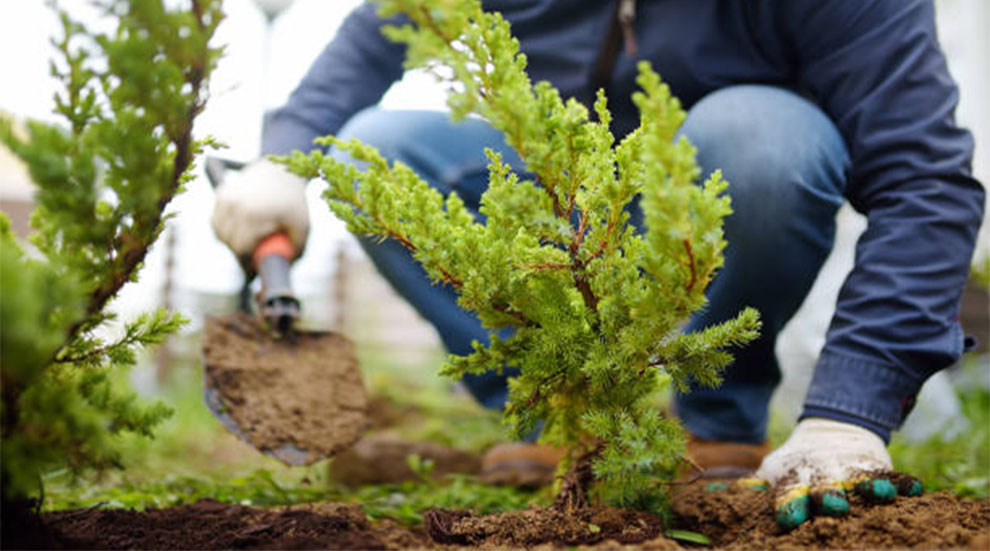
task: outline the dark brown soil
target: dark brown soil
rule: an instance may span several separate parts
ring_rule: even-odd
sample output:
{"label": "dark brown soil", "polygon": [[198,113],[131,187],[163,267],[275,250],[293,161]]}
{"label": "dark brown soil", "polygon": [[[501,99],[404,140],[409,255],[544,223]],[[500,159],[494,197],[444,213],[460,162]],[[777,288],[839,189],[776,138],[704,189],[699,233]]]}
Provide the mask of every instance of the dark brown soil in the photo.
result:
{"label": "dark brown soil", "polygon": [[[191,505],[147,512],[89,509],[44,514],[42,527],[4,521],[2,548],[103,549],[511,549],[639,549],[662,550],[681,548],[677,541],[666,539],[660,517],[630,510],[598,508],[565,515],[557,511],[537,509],[480,517],[464,511],[428,511],[423,528],[409,528],[390,521],[370,522],[356,504],[325,503],[278,509],[263,509],[223,504],[207,500]],[[706,491],[703,483],[682,489],[674,495],[675,528],[703,533],[710,538],[715,549],[966,549],[982,551],[990,550],[990,500],[963,500],[945,491],[914,498],[899,498],[890,505],[869,505],[853,497],[851,514],[844,519],[816,518],[789,533],[782,532],[773,520],[769,493],[733,487],[720,491]],[[688,549],[700,547],[682,542]]]}
{"label": "dark brown soil", "polygon": [[[50,513],[43,516],[49,532],[47,539],[38,539],[38,548],[69,549],[384,549],[407,549],[429,547],[430,543],[425,534],[405,528],[389,521],[370,523],[359,506],[344,504],[322,504],[277,510],[230,505],[204,499],[192,505],[143,512],[115,509],[106,510],[90,509]],[[4,531],[4,549],[18,548],[8,546],[6,525]]]}
{"label": "dark brown soil", "polygon": [[855,495],[850,496],[851,512],[846,518],[817,517],[786,534],[776,524],[772,514],[772,498],[770,492],[752,490],[730,485],[725,491],[706,491],[707,484],[695,484],[682,489],[673,499],[678,528],[704,533],[711,538],[714,546],[726,549],[967,549],[990,551],[990,499],[976,500],[961,499],[949,492],[943,491],[912,498],[898,497],[894,503],[886,505],[872,505]]}
{"label": "dark brown soil", "polygon": [[610,540],[615,544],[636,544],[650,540],[663,541],[665,545],[653,549],[679,549],[675,542],[663,538],[663,522],[658,516],[627,509],[605,508],[594,508],[568,514],[552,509],[532,509],[523,511],[482,516],[477,516],[465,511],[449,511],[431,510],[425,515],[424,522],[427,532],[435,542],[463,547],[498,548],[518,549],[545,546],[550,548],[597,544]]}
{"label": "dark brown soil", "polygon": [[[307,464],[333,455],[347,448],[361,436],[367,427],[367,398],[352,343],[337,334],[325,332],[296,332],[289,338],[275,339],[258,318],[242,313],[208,319],[204,331],[204,369],[208,392],[207,401],[225,424],[255,447],[291,464]],[[213,403],[211,396],[217,398],[220,404]]]}

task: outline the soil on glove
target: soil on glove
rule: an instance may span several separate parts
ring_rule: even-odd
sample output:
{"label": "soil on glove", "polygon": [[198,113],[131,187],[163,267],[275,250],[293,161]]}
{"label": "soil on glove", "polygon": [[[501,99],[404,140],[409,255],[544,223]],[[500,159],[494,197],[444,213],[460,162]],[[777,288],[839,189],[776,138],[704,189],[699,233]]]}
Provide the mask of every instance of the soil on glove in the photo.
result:
{"label": "soil on glove", "polygon": [[334,455],[354,443],[367,427],[367,398],[352,343],[339,335],[322,332],[297,332],[290,338],[275,338],[259,318],[242,313],[224,317],[208,318],[204,331],[204,369],[208,389],[216,389],[223,408],[222,415],[229,415],[241,436],[257,448],[294,464],[307,464]]}
{"label": "soil on glove", "polygon": [[990,548],[990,500],[964,500],[945,490],[912,498],[898,497],[894,503],[883,505],[871,505],[857,495],[849,495],[851,511],[845,518],[816,517],[790,532],[785,532],[777,526],[772,514],[773,501],[771,492],[743,488],[729,484],[726,490],[708,491],[710,480],[685,487],[674,495],[673,504],[677,527],[705,534],[716,548],[734,549],[968,549],[984,551]]}
{"label": "soil on glove", "polygon": [[[2,548],[95,549],[485,549],[593,549],[598,550],[703,548],[697,545],[666,539],[661,518],[627,509],[595,508],[568,514],[543,508],[480,517],[465,511],[428,511],[423,526],[410,528],[391,521],[368,521],[361,509],[355,504],[324,503],[277,509],[259,509],[204,500],[191,505],[143,512],[91,509],[46,513],[39,523],[4,523]],[[706,491],[704,482],[680,489],[672,498],[676,514],[671,527],[706,534],[717,549],[965,549],[984,551],[990,547],[990,500],[964,500],[944,491],[915,498],[898,497],[891,505],[871,505],[852,497],[852,513],[844,519],[816,518],[786,534],[773,522],[770,493],[733,487],[723,491]]]}

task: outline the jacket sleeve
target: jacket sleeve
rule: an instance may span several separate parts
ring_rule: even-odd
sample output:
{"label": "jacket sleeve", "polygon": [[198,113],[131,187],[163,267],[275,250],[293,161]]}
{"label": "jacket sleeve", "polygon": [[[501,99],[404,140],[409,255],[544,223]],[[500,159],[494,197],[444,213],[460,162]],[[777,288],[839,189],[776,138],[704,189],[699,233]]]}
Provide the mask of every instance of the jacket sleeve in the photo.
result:
{"label": "jacket sleeve", "polygon": [[267,115],[262,138],[262,154],[286,154],[294,150],[309,151],[315,147],[312,143],[314,138],[337,132],[350,117],[360,110],[378,102],[389,86],[401,77],[405,46],[391,42],[380,33],[381,25],[400,23],[399,18],[384,20],[377,17],[375,5],[366,3],[358,7],[344,20],[335,37],[317,58],[284,106]]}
{"label": "jacket sleeve", "polygon": [[844,404],[844,410],[872,417],[868,421],[892,429],[900,425],[925,379],[961,356],[964,340],[956,317],[984,206],[984,188],[971,176],[972,136],[957,126],[953,116],[959,95],[936,37],[934,7],[931,0],[835,0],[827,2],[803,0],[782,3],[788,42],[792,45],[797,82],[812,94],[837,125],[848,146],[852,162],[846,193],[853,207],[868,217],[868,226],[857,245],[855,266],[841,289],[837,306],[806,402],[806,408],[835,409],[843,388],[851,383],[850,373],[868,373],[878,385],[872,404]]}

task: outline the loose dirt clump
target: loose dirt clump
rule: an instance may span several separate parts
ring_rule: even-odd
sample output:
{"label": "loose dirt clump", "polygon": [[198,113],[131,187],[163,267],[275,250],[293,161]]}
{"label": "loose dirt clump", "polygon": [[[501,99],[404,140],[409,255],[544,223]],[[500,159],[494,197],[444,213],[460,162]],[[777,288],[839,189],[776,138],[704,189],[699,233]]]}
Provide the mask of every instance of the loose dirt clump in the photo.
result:
{"label": "loose dirt clump", "polygon": [[[436,543],[483,548],[528,548],[540,546],[551,548],[563,546],[592,545],[608,540],[613,540],[613,544],[637,543],[660,538],[663,531],[662,519],[654,515],[629,509],[605,508],[592,508],[566,513],[556,509],[533,509],[523,511],[477,516],[467,511],[430,510],[424,517],[425,530]],[[675,549],[679,547],[673,542],[668,542],[672,545],[664,548]]]}
{"label": "loose dirt clump", "polygon": [[299,332],[285,338],[275,339],[258,318],[241,312],[231,316],[208,319],[204,330],[204,370],[207,383],[208,402],[215,398],[221,403],[210,405],[226,424],[232,421],[236,432],[254,446],[292,464],[308,464],[340,452],[358,439],[367,427],[367,398],[354,352],[353,344],[337,334],[322,332]]}
{"label": "loose dirt clump", "polygon": [[673,498],[676,527],[703,533],[709,537],[715,547],[729,549],[973,549],[990,534],[990,500],[966,500],[944,491],[912,498],[898,497],[894,504],[872,505],[856,495],[850,495],[851,513],[845,518],[816,517],[791,532],[785,532],[777,526],[772,514],[773,505],[771,492],[753,490],[730,485],[726,490],[706,491],[707,483],[698,483],[682,489]]}

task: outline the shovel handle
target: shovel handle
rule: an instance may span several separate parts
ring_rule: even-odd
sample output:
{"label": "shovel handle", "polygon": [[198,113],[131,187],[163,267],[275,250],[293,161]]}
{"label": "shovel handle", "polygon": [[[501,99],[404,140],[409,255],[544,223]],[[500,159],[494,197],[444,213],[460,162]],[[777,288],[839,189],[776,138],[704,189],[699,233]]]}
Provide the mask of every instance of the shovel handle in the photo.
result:
{"label": "shovel handle", "polygon": [[291,261],[294,256],[294,248],[290,238],[285,232],[279,232],[270,235],[260,242],[253,254],[253,261],[256,268],[260,266],[263,259],[271,255],[277,255]]}
{"label": "shovel handle", "polygon": [[299,316],[299,303],[292,290],[289,276],[291,260],[294,256],[293,244],[285,232],[278,232],[265,238],[255,249],[253,259],[262,281],[262,290],[257,299],[263,316],[277,333],[286,334]]}

